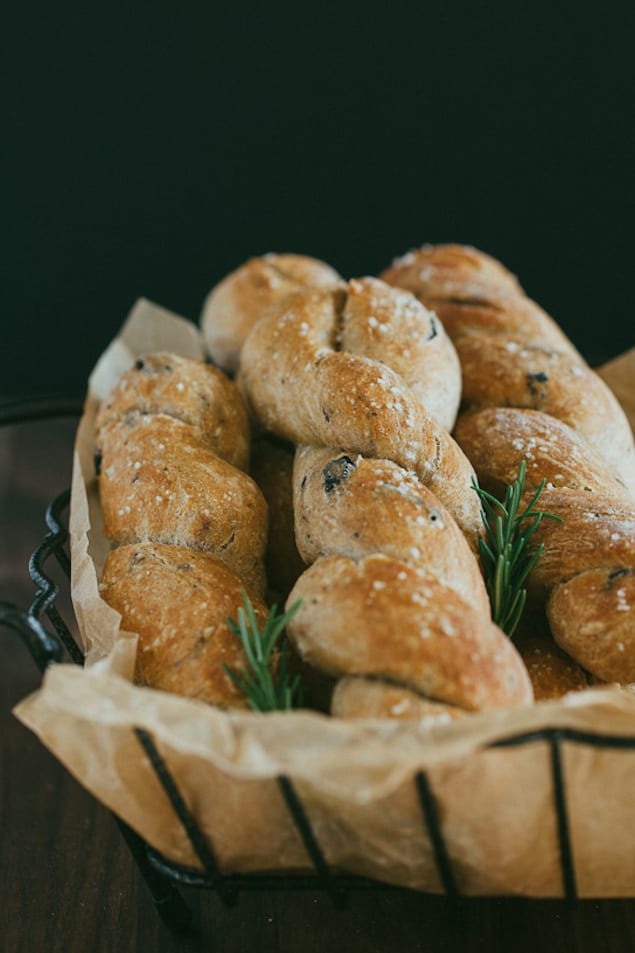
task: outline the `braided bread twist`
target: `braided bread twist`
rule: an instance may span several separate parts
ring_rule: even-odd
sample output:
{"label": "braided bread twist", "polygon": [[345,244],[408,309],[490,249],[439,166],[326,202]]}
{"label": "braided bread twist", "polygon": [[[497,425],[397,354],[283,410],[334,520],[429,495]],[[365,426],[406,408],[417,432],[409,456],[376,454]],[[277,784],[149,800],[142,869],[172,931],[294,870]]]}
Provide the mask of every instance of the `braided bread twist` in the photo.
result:
{"label": "braided bread twist", "polygon": [[451,515],[413,473],[390,461],[338,454],[325,448],[302,447],[297,450],[294,474],[296,537],[301,556],[313,565],[299,578],[287,601],[303,600],[288,632],[305,659],[332,676],[348,676],[335,689],[332,713],[344,716],[371,714],[419,716],[441,713],[456,717],[459,711],[505,707],[530,702],[531,690],[527,674],[509,639],[491,622],[488,598],[474,557]]}
{"label": "braided bread twist", "polygon": [[270,254],[260,257],[252,258],[226,277],[211,290],[204,303],[201,320],[203,334],[208,351],[216,364],[231,373],[237,370],[241,348],[250,330],[269,308],[279,305],[293,293],[313,287],[324,288],[336,287],[342,283],[341,277],[327,264],[311,257],[292,254]]}
{"label": "braided bread twist", "polygon": [[267,506],[255,483],[237,467],[247,464],[249,434],[246,408],[235,385],[211,366],[171,354],[145,355],[120,379],[101,406],[96,423],[97,465],[105,535],[119,545],[108,557],[100,586],[103,598],[122,615],[122,628],[138,634],[137,677],[147,684],[221,705],[245,706],[245,698],[225,672],[223,662],[239,669],[246,665],[242,649],[227,624],[227,617],[235,617],[246,588],[261,622],[267,614],[261,597],[265,584],[262,560],[267,530]]}
{"label": "braided bread twist", "polygon": [[635,454],[632,435],[626,418],[614,395],[599,377],[593,373],[554,321],[534,302],[525,295],[515,278],[496,260],[472,248],[457,245],[425,246],[398,259],[381,276],[388,283],[407,289],[438,313],[458,352],[463,376],[463,404],[467,409],[488,406],[508,406],[540,410],[562,420],[582,435],[620,474],[628,486],[635,475]]}
{"label": "braided bread twist", "polygon": [[267,429],[299,444],[294,471],[295,533],[301,556],[313,564],[298,580],[287,601],[303,600],[289,627],[289,635],[305,659],[332,676],[354,675],[336,690],[334,713],[349,715],[368,711],[370,695],[382,695],[381,711],[392,715],[396,706],[409,714],[502,707],[531,701],[531,687],[525,670],[512,644],[491,621],[487,597],[473,554],[448,510],[452,508],[473,541],[479,525],[478,502],[470,486],[471,468],[438,420],[451,427],[458,407],[460,380],[456,358],[439,321],[410,296],[371,278],[350,282],[346,292],[312,292],[294,296],[280,310],[261,319],[244,343],[239,376],[256,414]]}
{"label": "braided bread twist", "polygon": [[244,345],[240,365],[240,380],[256,416],[266,429],[294,443],[343,448],[352,453],[391,460],[417,474],[451,512],[472,543],[480,527],[479,505],[471,486],[472,468],[447,431],[454,424],[460,395],[460,372],[456,356],[439,321],[407,292],[398,291],[377,280],[366,278],[349,282],[346,291],[313,291],[289,297],[282,308],[263,317],[253,328]]}
{"label": "braided bread twist", "polygon": [[105,535],[121,544],[145,540],[191,547],[217,555],[255,590],[263,593],[265,581],[262,561],[267,529],[267,507],[256,483],[234,464],[247,465],[248,434],[246,411],[234,384],[213,367],[173,355],[147,355],[122,377],[100,410],[97,420],[97,443],[102,454],[100,485]]}
{"label": "braided bread twist", "polygon": [[543,542],[546,548],[527,582],[536,598],[545,601],[549,623],[556,642],[587,670],[604,681],[635,682],[635,505],[630,495],[580,436],[559,420],[536,411],[507,408],[488,408],[462,415],[456,429],[456,437],[474,464],[482,485],[496,495],[515,478],[521,459],[527,462],[526,494],[529,498],[543,476],[547,481],[540,503],[542,508],[563,518],[563,524],[544,519],[535,536],[536,543]]}

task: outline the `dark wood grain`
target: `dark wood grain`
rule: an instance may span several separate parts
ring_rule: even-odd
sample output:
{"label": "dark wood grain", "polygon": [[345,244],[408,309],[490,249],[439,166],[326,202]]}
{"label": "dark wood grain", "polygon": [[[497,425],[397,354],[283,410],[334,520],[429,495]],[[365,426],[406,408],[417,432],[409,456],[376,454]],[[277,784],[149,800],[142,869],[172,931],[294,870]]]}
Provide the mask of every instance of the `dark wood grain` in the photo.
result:
{"label": "dark wood grain", "polygon": [[[260,953],[320,953],[340,948],[352,953],[463,951],[536,951],[567,950],[571,953],[621,953],[635,949],[635,900],[586,901],[569,910],[562,902],[509,899],[451,901],[405,892],[353,893],[348,910],[337,911],[323,894],[284,891],[242,894],[238,906],[228,910],[210,893],[187,891],[186,896],[194,911],[198,932],[188,937],[175,937],[163,926],[111,815],[78,785],[68,773],[10,713],[12,706],[38,685],[40,678],[24,647],[10,630],[0,628],[0,950],[7,953],[109,953],[213,950],[228,953],[256,950]],[[68,484],[74,426],[70,420],[14,426],[0,432],[0,598],[27,605],[33,593],[27,570],[28,555],[43,536],[43,512],[48,500]]]}

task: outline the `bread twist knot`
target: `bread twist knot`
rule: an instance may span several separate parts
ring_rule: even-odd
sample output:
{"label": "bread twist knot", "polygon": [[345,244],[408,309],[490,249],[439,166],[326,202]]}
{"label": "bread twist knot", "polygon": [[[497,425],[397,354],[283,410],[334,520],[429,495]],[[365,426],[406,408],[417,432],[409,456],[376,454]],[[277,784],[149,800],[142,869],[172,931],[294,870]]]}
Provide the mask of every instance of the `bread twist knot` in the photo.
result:
{"label": "bread twist knot", "polygon": [[472,543],[480,526],[478,501],[471,487],[472,467],[447,432],[454,425],[460,397],[460,371],[457,358],[439,320],[409,293],[396,290],[373,278],[350,281],[345,290],[304,292],[288,298],[282,307],[265,315],[253,328],[244,345],[240,365],[240,380],[257,419],[271,432],[294,443],[339,448],[355,454],[390,460],[416,473],[451,512]]}
{"label": "bread twist knot", "polygon": [[593,373],[555,322],[534,302],[526,296],[514,276],[493,258],[472,248],[458,245],[424,246],[398,259],[381,276],[387,283],[407,289],[438,313],[458,352],[463,376],[463,404],[467,409],[488,406],[509,406],[542,411],[562,420],[585,438],[621,476],[623,482],[635,488],[635,454],[632,435],[625,415],[613,394],[600,378]]}
{"label": "bread twist knot", "polygon": [[117,544],[106,560],[100,588],[103,598],[122,615],[122,629],[138,634],[137,677],[147,684],[216,704],[245,707],[246,701],[224,670],[224,662],[237,669],[245,668],[244,654],[226,619],[236,615],[246,589],[260,621],[265,619],[263,554],[267,535],[267,506],[257,486],[239,467],[247,466],[249,435],[246,407],[235,385],[210,365],[169,354],[144,355],[122,376],[100,408],[96,423],[97,465],[105,535]]}
{"label": "bread twist knot", "polygon": [[604,681],[635,682],[635,502],[599,456],[567,424],[541,412],[508,408],[488,408],[462,415],[456,430],[457,438],[474,464],[482,485],[497,496],[514,477],[523,458],[527,464],[526,493],[529,499],[543,477],[547,482],[540,501],[541,508],[563,518],[563,524],[544,519],[533,539],[546,546],[527,583],[535,598],[546,604],[548,620],[556,642],[585,669]]}
{"label": "bread twist knot", "polygon": [[265,502],[256,484],[240,468],[248,461],[248,425],[246,410],[234,384],[211,366],[172,355],[148,355],[122,376],[101,409],[97,419],[97,444],[101,453],[100,483],[105,535],[119,543],[150,541],[191,547],[216,555],[258,592],[264,592],[263,552],[266,541],[267,515]]}
{"label": "bread twist knot", "polygon": [[227,276],[211,290],[204,303],[201,319],[202,330],[208,352],[219,367],[231,373],[237,371],[242,346],[252,327],[271,308],[279,305],[292,294],[312,287],[331,288],[342,284],[342,279],[329,265],[311,257],[293,254],[269,254],[264,256],[252,258]]}
{"label": "bread twist knot", "polygon": [[268,430],[298,445],[293,477],[296,542],[303,559],[312,564],[295,585],[286,605],[302,600],[288,633],[303,657],[322,671],[341,680],[334,697],[333,714],[427,714],[441,710],[446,717],[458,712],[528,703],[532,696],[528,675],[512,644],[491,621],[488,599],[473,555],[450,510],[473,543],[480,524],[478,500],[471,487],[472,470],[445,428],[453,425],[459,402],[460,376],[456,357],[437,317],[408,294],[369,278],[349,282],[346,290],[297,294],[257,322],[243,346],[239,377],[257,418]]}
{"label": "bread twist knot", "polygon": [[388,460],[369,459],[322,448],[301,447],[297,450],[294,472],[294,503],[298,549],[310,568],[298,579],[287,603],[303,600],[288,630],[303,657],[319,669],[341,679],[333,697],[332,713],[343,716],[382,715],[394,717],[457,716],[463,711],[512,706],[530,702],[532,696],[528,676],[511,642],[491,621],[488,598],[474,556],[450,513],[413,473]]}

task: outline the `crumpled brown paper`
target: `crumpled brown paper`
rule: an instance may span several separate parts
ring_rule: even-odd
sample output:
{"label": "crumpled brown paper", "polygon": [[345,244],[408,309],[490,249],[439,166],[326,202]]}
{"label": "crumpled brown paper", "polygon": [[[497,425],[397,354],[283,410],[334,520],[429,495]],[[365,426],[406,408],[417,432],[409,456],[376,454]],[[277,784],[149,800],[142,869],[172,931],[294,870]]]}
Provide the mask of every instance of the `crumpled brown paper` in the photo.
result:
{"label": "crumpled brown paper", "polygon": [[[93,464],[94,418],[99,403],[122,372],[143,352],[167,350],[198,358],[203,354],[201,339],[193,324],[141,300],[91,375],[85,413],[78,431],[73,477],[71,516],[72,595],[86,656],[86,668],[59,664],[48,669],[41,689],[18,705],[15,712],[86,788],[171,860],[198,867],[196,856],[133,730],[137,726],[149,732],[225,872],[309,869],[310,861],[285,805],[276,777],[291,777],[328,863],[345,871],[431,892],[443,890],[414,782],[417,771],[426,770],[458,888],[463,894],[516,894],[541,897],[562,896],[563,887],[549,743],[539,739],[518,747],[487,748],[493,741],[550,727],[635,739],[635,693],[617,688],[596,688],[527,709],[478,715],[449,724],[387,721],[343,721],[307,711],[261,715],[221,711],[200,703],[131,684],[137,637],[119,630],[119,615],[100,599],[98,581],[109,545],[104,538]],[[584,897],[635,896],[635,748],[601,748],[565,739],[561,750],[577,892]],[[634,380],[635,351],[618,364],[621,381]]]}

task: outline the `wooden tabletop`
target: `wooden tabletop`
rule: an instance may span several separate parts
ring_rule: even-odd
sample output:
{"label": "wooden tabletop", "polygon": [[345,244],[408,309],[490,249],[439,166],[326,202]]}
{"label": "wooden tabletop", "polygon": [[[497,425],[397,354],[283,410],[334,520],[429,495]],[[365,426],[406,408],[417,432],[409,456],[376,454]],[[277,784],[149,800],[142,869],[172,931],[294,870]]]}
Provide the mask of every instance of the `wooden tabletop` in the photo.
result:
{"label": "wooden tabletop", "polygon": [[[635,900],[585,901],[570,909],[562,901],[535,901],[522,899],[450,900],[408,892],[383,890],[351,894],[348,910],[335,910],[327,897],[316,892],[243,892],[237,906],[227,910],[211,892],[183,891],[194,912],[197,931],[186,937],[174,937],[161,922],[111,814],[90,796],[11,714],[12,705],[39,686],[39,675],[24,646],[12,631],[0,626],[0,884],[0,950],[10,953],[125,953],[131,951],[215,950],[224,953],[315,953],[343,948],[349,953],[464,951],[567,951],[571,953],[621,953],[635,949]],[[47,502],[69,484],[74,420],[60,420],[14,425],[0,429],[0,598],[28,607],[34,593],[27,571],[28,556],[44,535],[43,515]]]}

